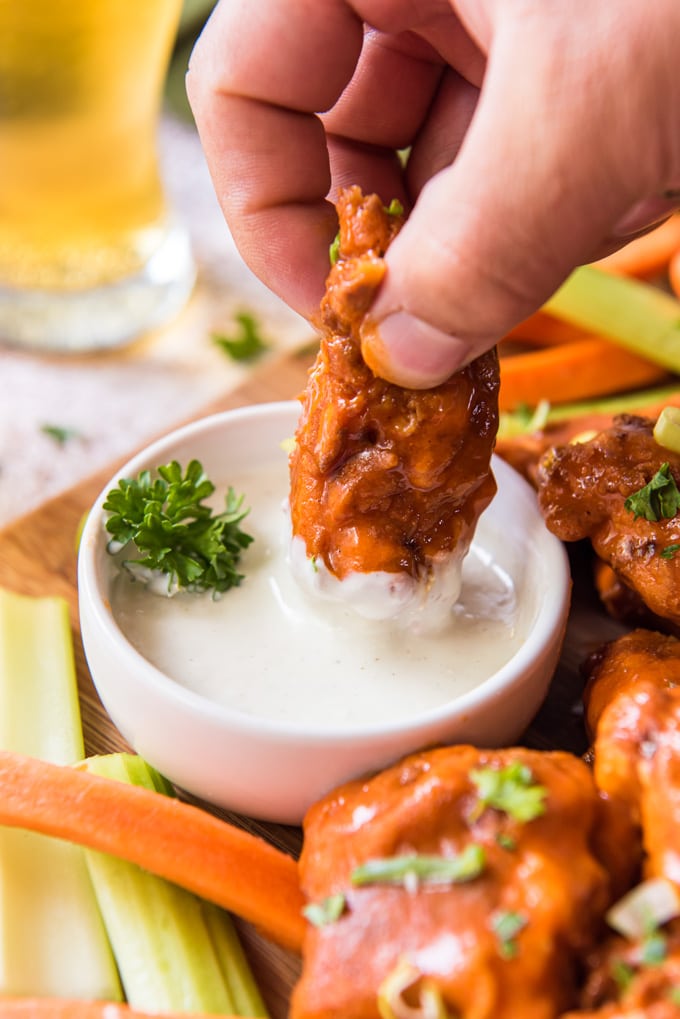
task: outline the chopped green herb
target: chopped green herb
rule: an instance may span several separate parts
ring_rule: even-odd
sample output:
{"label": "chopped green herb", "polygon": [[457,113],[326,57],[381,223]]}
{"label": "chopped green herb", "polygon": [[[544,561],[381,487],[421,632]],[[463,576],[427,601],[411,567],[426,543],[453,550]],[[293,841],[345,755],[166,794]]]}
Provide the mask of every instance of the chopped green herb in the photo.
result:
{"label": "chopped green herb", "polygon": [[503,768],[488,767],[471,771],[470,777],[478,791],[478,800],[472,816],[473,821],[477,819],[488,806],[504,812],[518,821],[529,821],[545,813],[545,799],[548,791],[542,786],[535,783],[531,769],[519,761],[515,761]]}
{"label": "chopped green herb", "polygon": [[344,911],[346,903],[345,897],[343,893],[339,893],[329,896],[319,903],[310,903],[304,907],[303,913],[308,920],[316,927],[321,927],[334,922],[338,920]]}
{"label": "chopped green herb", "polygon": [[496,835],[496,840],[497,844],[508,851],[514,851],[517,845],[516,841],[513,837],[501,832]]}
{"label": "chopped green herb", "polygon": [[615,959],[612,963],[610,969],[611,975],[617,986],[620,993],[624,993],[628,988],[635,974],[633,967],[629,964],[619,959]]}
{"label": "chopped green herb", "polygon": [[254,539],[238,527],[249,511],[242,508],[243,496],[238,497],[229,487],[223,513],[215,514],[204,502],[216,489],[197,460],[192,460],[183,475],[181,466],[175,461],[157,469],[158,477],[153,479],[150,471],[142,471],[136,480],[122,479],[107,495],[103,508],[111,514],[105,525],[112,538],[108,549],[112,552],[124,550],[129,544],[140,556],[127,560],[125,565],[135,571],[143,570],[158,571],[168,577],[168,589],[183,588],[188,590],[222,592],[239,584],[243,577],[236,569],[241,553]]}
{"label": "chopped green herb", "polygon": [[253,316],[245,312],[241,312],[234,317],[239,329],[236,335],[231,337],[220,334],[213,334],[213,342],[233,360],[239,362],[254,361],[269,349],[269,345],[263,340],[258,326]]}
{"label": "chopped green herb", "polygon": [[632,493],[625,501],[625,508],[634,514],[634,519],[641,517],[652,522],[673,518],[680,508],[680,492],[670,471],[669,463],[665,462],[660,468],[648,484],[636,492]]}
{"label": "chopped green herb", "polygon": [[452,857],[433,855],[409,854],[392,857],[371,859],[356,867],[351,874],[351,883],[356,886],[377,883],[402,884],[407,885],[421,881],[433,884],[448,884],[468,881],[474,879],[483,871],[485,864],[485,855],[483,847],[472,843],[460,853]]}
{"label": "chopped green herb", "polygon": [[667,546],[661,550],[660,554],[661,558],[666,559],[672,559],[679,550],[680,552],[680,543],[672,543]]}
{"label": "chopped green herb", "polygon": [[402,204],[398,199],[394,198],[390,202],[389,206],[384,206],[385,211],[388,215],[395,216],[402,216],[404,213],[404,208]]}
{"label": "chopped green herb", "polygon": [[641,960],[644,965],[656,965],[662,962],[666,958],[667,952],[667,942],[665,937],[657,928],[649,932],[644,938],[641,945]]}
{"label": "chopped green herb", "polygon": [[668,989],[667,995],[667,999],[673,1004],[680,1006],[680,986],[675,986]]}
{"label": "chopped green herb", "polygon": [[493,929],[498,939],[501,955],[506,959],[514,958],[517,953],[516,935],[527,925],[527,918],[518,912],[510,911],[504,911],[495,914],[491,921]]}
{"label": "chopped green herb", "polygon": [[529,434],[540,431],[546,426],[551,409],[549,401],[541,400],[536,407],[531,407],[526,404],[521,404],[512,411],[505,411],[501,412],[499,423],[499,433],[505,439],[516,435]]}
{"label": "chopped green herb", "polygon": [[338,260],[340,251],[340,232],[338,232],[329,247],[329,259],[331,265],[335,265]]}
{"label": "chopped green herb", "polygon": [[40,431],[51,438],[60,445],[65,445],[69,440],[80,437],[80,433],[75,429],[68,427],[49,424],[43,424]]}

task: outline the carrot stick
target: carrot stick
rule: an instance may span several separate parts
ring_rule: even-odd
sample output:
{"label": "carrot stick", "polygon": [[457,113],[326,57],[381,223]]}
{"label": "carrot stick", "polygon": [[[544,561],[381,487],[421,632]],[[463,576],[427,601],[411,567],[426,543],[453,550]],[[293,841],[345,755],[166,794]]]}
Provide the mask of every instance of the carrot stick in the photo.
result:
{"label": "carrot stick", "polygon": [[680,249],[680,214],[674,214],[653,230],[644,235],[633,240],[617,251],[594,263],[598,268],[618,274],[628,275],[643,279],[648,279],[663,272],[666,268],[674,252]]}
{"label": "carrot stick", "polygon": [[298,881],[296,860],[257,837],[223,821],[202,809],[144,788],[95,775],[77,766],[61,766],[7,751],[0,751],[0,824],[37,831],[123,858],[175,883],[253,923],[274,941],[294,951],[300,951],[305,927],[302,911],[304,901]]}
{"label": "carrot stick", "polygon": [[670,286],[676,295],[680,298],[680,246],[670,259],[668,267],[668,274]]}
{"label": "carrot stick", "polygon": [[553,403],[564,403],[629,390],[655,383],[667,376],[666,369],[606,340],[593,338],[558,346],[500,358],[501,376],[499,403],[501,411],[511,411],[523,405],[534,407],[543,399]]}
{"label": "carrot stick", "polygon": [[541,310],[538,310],[509,331],[502,339],[501,344],[506,340],[517,340],[542,346],[551,346],[592,337],[593,334],[583,329]]}
{"label": "carrot stick", "polygon": [[[187,1013],[163,1013],[162,1017],[157,1013],[140,1012],[120,1003],[102,1000],[58,999],[48,997],[42,998],[11,998],[0,998],[0,1019],[187,1019]],[[209,1018],[192,1012],[192,1019],[207,1019]],[[230,1019],[230,1017],[220,1016],[220,1019]]]}

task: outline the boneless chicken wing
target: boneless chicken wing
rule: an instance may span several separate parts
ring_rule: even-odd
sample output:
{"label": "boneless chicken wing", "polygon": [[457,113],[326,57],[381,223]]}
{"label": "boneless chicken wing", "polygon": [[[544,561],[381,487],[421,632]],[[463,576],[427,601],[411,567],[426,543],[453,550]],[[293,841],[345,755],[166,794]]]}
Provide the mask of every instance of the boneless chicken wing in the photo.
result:
{"label": "boneless chicken wing", "polygon": [[677,935],[671,935],[667,949],[662,958],[656,960],[651,964],[640,965],[640,957],[645,948],[639,944],[628,945],[620,940],[613,942],[601,962],[601,968],[593,977],[593,994],[584,995],[599,997],[595,992],[596,986],[604,998],[602,1003],[563,1015],[560,1019],[677,1019],[680,1015],[680,946],[677,942]]}
{"label": "boneless chicken wing", "polygon": [[[651,631],[638,630],[609,644],[591,659],[589,683],[586,692],[588,726],[594,734],[594,772],[596,784],[611,805],[627,811],[642,841],[644,877],[665,878],[680,887],[680,640]],[[626,848],[632,857],[635,853],[635,841],[631,839]]]}
{"label": "boneless chicken wing", "polygon": [[346,784],[312,807],[305,820],[301,872],[302,887],[317,915],[306,937],[302,975],[293,995],[291,1019],[378,1019],[379,1015],[405,1015],[407,1003],[422,1008],[418,1015],[451,1016],[460,1019],[552,1019],[576,1001],[576,958],[592,946],[609,898],[609,877],[592,850],[592,835],[598,823],[599,803],[590,771],[580,759],[565,753],[511,749],[493,752],[458,746],[416,754],[369,780]]}
{"label": "boneless chicken wing", "polygon": [[680,866],[680,784],[678,731],[680,719],[680,640],[641,627],[601,646],[584,662],[586,722],[594,741],[594,779],[602,800],[602,823],[595,835],[598,846],[606,848],[605,856],[623,866],[624,884],[617,880],[622,898],[607,915],[611,930],[586,957],[586,976],[580,994],[581,1010],[567,1013],[562,1019],[676,1019],[680,1014]]}
{"label": "boneless chicken wing", "polygon": [[537,478],[539,501],[548,528],[562,540],[571,541],[589,538],[595,551],[615,572],[621,581],[636,592],[650,611],[676,625],[680,622],[680,455],[662,447],[654,440],[652,419],[623,415],[616,418],[612,426],[588,441],[568,444],[554,448],[546,454],[540,464]]}
{"label": "boneless chicken wing", "polygon": [[496,352],[487,353],[438,387],[426,390],[403,389],[376,376],[362,357],[362,335],[372,327],[366,314],[385,273],[384,253],[401,224],[401,216],[386,209],[376,195],[365,197],[355,186],[341,193],[337,206],[340,224],[338,258],[330,272],[320,314],[321,348],[309,377],[291,463],[290,503],[293,537],[292,566],[297,575],[318,594],[349,600],[363,614],[374,618],[399,616],[429,622],[438,614],[445,619],[460,590],[460,564],[470,545],[478,517],[494,495],[496,487],[490,465],[498,421],[498,366]]}

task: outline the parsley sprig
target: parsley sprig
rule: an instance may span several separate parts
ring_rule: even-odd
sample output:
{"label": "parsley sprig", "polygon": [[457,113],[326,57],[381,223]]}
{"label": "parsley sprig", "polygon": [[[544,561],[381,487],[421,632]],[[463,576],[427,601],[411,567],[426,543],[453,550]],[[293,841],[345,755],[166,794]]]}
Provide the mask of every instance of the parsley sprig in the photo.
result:
{"label": "parsley sprig", "polygon": [[263,338],[256,320],[250,313],[242,312],[235,315],[236,328],[232,335],[214,333],[212,337],[213,341],[228,357],[237,362],[251,362],[256,360],[269,350],[269,345]]}
{"label": "parsley sprig", "polygon": [[651,522],[657,522],[662,519],[669,519],[675,516],[680,508],[680,491],[671,472],[669,462],[664,462],[649,483],[627,497],[624,504],[625,508],[634,514],[634,519],[641,517]]}
{"label": "parsley sprig", "polygon": [[219,593],[239,584],[243,577],[236,569],[242,551],[254,540],[238,526],[249,511],[242,508],[243,498],[229,488],[223,512],[216,514],[203,502],[215,492],[215,487],[205,474],[200,462],[192,459],[184,473],[177,460],[158,468],[156,478],[147,470],[141,472],[136,479],[123,479],[107,495],[103,508],[110,513],[106,526],[112,540],[108,548],[113,552],[130,547],[134,557],[126,559],[126,566],[135,570],[157,571],[168,577],[168,590],[181,589]]}

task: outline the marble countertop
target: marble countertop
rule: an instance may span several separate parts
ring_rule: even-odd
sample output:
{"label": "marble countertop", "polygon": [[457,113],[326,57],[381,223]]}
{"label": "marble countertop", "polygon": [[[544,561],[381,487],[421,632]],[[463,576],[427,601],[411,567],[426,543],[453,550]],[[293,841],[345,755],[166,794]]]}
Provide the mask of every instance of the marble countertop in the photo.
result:
{"label": "marble countertop", "polygon": [[[189,231],[198,268],[197,284],[189,303],[172,323],[121,350],[88,356],[38,354],[0,347],[0,527],[26,512],[195,413],[212,400],[237,386],[252,368],[232,362],[211,340],[212,331],[229,331],[239,311],[253,313],[271,349],[267,356],[303,345],[311,340],[311,328],[253,276],[240,258],[218,206],[195,129],[191,125],[168,117],[163,120],[160,133],[161,158],[169,196]],[[50,429],[63,429],[68,437],[61,442]]]}

